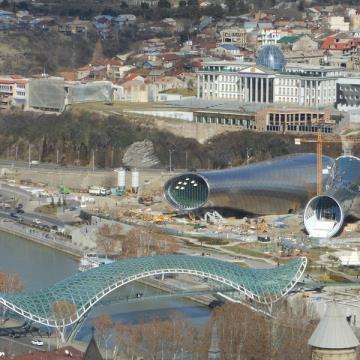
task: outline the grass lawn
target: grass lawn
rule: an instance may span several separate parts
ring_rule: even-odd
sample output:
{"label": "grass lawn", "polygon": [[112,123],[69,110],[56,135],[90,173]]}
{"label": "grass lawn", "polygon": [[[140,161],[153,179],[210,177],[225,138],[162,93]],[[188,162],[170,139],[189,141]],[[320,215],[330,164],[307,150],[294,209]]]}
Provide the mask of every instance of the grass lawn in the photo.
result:
{"label": "grass lawn", "polygon": [[161,93],[170,94],[179,94],[183,96],[196,96],[197,89],[180,88],[178,89],[170,89],[162,91]]}
{"label": "grass lawn", "polygon": [[55,205],[47,204],[49,205],[44,205],[37,208],[34,210],[37,212],[48,215],[56,215],[57,211],[57,206]]}
{"label": "grass lawn", "polygon": [[272,256],[253,249],[244,248],[240,246],[229,246],[224,249],[240,254],[261,258],[266,258],[271,259],[274,257]]}

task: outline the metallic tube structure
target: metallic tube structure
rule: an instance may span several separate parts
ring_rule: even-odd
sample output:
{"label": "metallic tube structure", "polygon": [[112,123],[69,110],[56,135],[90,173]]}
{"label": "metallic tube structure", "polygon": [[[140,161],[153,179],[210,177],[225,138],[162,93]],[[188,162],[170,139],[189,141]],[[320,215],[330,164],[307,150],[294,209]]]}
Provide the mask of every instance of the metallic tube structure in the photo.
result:
{"label": "metallic tube structure", "polygon": [[358,207],[357,206],[360,182],[360,159],[353,156],[342,156],[337,158],[331,170],[326,185],[324,194],[313,197],[306,206],[304,213],[304,225],[308,233],[311,237],[324,238],[329,238],[334,236],[339,232],[343,225],[347,215],[356,211]]}
{"label": "metallic tube structure", "polygon": [[[176,176],[167,181],[164,187],[164,194],[169,203],[176,208],[182,210],[195,210],[203,207],[234,210],[238,212],[254,214],[282,214],[294,212],[303,208],[308,200],[316,193],[316,154],[296,154],[287,156],[275,158],[271,160],[245,166],[230,168],[224,170],[186,173]],[[333,159],[323,156],[323,165],[329,168],[333,165]]]}

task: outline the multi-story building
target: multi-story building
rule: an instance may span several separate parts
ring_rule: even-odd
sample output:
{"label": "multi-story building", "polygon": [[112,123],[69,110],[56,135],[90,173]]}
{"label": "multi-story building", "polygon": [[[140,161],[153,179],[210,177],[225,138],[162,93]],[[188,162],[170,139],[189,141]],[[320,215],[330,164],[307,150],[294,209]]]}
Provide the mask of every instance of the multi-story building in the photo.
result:
{"label": "multi-story building", "polygon": [[344,69],[339,67],[332,67],[301,64],[289,64],[284,67],[282,72],[276,75],[274,83],[274,101],[281,103],[289,103],[306,106],[314,107],[334,104],[336,101],[336,83],[339,78],[344,76]]}
{"label": "multi-story building", "polygon": [[193,112],[194,123],[211,124],[230,126],[235,126],[244,129],[265,132],[290,133],[316,133],[320,126],[323,133],[333,133],[336,126],[336,121],[332,118],[329,110],[322,110],[300,107],[266,107],[258,109],[255,107],[246,107],[239,110],[235,109],[210,109],[197,110]]}
{"label": "multi-story building", "polygon": [[260,45],[260,46],[271,45],[275,45],[282,37],[287,36],[288,36],[290,32],[279,29],[268,28],[264,28],[259,31],[258,37],[258,41]]}
{"label": "multi-story building", "polygon": [[360,78],[344,78],[337,81],[336,96],[336,107],[341,111],[357,110],[360,109]]}
{"label": "multi-story building", "polygon": [[220,30],[221,43],[224,44],[229,44],[227,43],[238,45],[242,47],[246,46],[246,41],[247,33],[245,29],[241,28],[229,28],[221,31]]}
{"label": "multi-story building", "polygon": [[340,16],[331,16],[328,18],[328,22],[330,30],[339,31],[349,31],[350,25],[350,23],[345,21],[344,17]]}
{"label": "multi-story building", "polygon": [[0,77],[0,108],[7,108],[11,106],[25,106],[27,93],[27,89],[28,79],[16,76],[9,76],[5,77]]}
{"label": "multi-story building", "polygon": [[307,108],[292,108],[287,107],[285,108],[268,108],[257,110],[255,120],[257,131],[262,131],[286,133],[307,133],[305,132],[313,133],[317,132],[319,127],[321,127],[323,133],[333,133],[336,122],[331,117],[330,111],[320,111]]}
{"label": "multi-story building", "polygon": [[225,99],[248,103],[286,103],[313,107],[335,104],[336,99],[336,82],[339,78],[344,76],[344,69],[342,68],[300,64],[290,64],[286,65],[280,70],[276,71],[263,66],[250,63],[222,61],[218,62],[205,62],[202,67],[197,73],[197,94],[198,98],[209,99]]}
{"label": "multi-story building", "polygon": [[219,61],[221,62],[212,62],[204,63],[204,66],[198,71],[197,94],[198,98],[211,99],[226,99],[249,103],[271,103],[274,101],[273,94],[273,88],[275,76],[275,72],[267,68],[250,63]]}
{"label": "multi-story building", "polygon": [[320,47],[321,50],[326,50],[329,54],[333,55],[342,56],[351,56],[357,53],[359,44],[359,40],[358,39],[354,39],[342,38],[334,36],[328,36],[322,43]]}

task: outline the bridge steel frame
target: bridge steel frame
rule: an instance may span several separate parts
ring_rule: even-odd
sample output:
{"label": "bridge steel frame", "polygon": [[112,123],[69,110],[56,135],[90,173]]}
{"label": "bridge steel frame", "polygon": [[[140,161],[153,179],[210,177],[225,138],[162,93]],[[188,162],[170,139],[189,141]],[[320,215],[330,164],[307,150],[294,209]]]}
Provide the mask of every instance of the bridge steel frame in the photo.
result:
{"label": "bridge steel frame", "polygon": [[[49,287],[35,292],[25,293],[0,293],[0,304],[29,320],[49,327],[64,328],[77,323],[90,309],[106,296],[115,290],[127,284],[140,279],[152,276],[168,274],[185,274],[210,279],[218,283],[227,285],[247,298],[264,305],[270,305],[286,295],[296,284],[301,278],[306,268],[307,262],[306,257],[299,257],[284,264],[272,268],[258,269],[243,268],[236,264],[206,257],[179,255],[164,255],[126,259],[96,268],[83,273],[79,273]],[[69,304],[69,308],[75,305],[76,309],[69,317],[68,312],[61,318],[55,317],[52,307],[55,302],[61,302]]]}

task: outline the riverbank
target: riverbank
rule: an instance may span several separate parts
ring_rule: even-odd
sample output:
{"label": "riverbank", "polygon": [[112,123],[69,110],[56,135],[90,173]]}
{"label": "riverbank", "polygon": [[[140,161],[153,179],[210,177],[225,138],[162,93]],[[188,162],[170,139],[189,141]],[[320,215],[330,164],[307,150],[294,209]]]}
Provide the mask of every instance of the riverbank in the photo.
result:
{"label": "riverbank", "polygon": [[[179,288],[174,281],[170,281],[173,279],[169,279],[168,278],[166,282],[162,280],[158,280],[154,278],[145,278],[143,279],[137,280],[137,282],[147,286],[149,286],[155,289],[157,289],[167,293],[171,293],[175,291],[183,291],[187,289],[189,288],[183,287]],[[207,295],[187,296],[186,298],[191,300],[201,305],[208,306],[212,301],[216,300],[216,298],[210,294],[205,294]]]}
{"label": "riverbank", "polygon": [[[53,235],[37,229],[30,228],[11,221],[4,221],[8,219],[2,219],[0,222],[0,231],[23,238],[24,239],[43,245],[72,256],[76,258],[79,258],[83,256],[83,251],[68,242],[68,244],[59,239],[49,236]],[[187,289],[190,287],[184,286],[180,287],[175,281],[170,281],[173,279],[167,279],[167,283],[161,280],[146,278],[137,281],[140,283],[168,293],[176,291],[182,291]],[[187,297],[187,298],[205,306],[215,299],[212,295],[200,295],[195,297]],[[194,283],[188,285],[196,285]]]}
{"label": "riverbank", "polygon": [[26,239],[62,252],[77,258],[83,257],[83,251],[70,243],[65,243],[63,239],[57,238],[51,234],[40,230],[27,227],[5,219],[0,220],[0,231]]}

